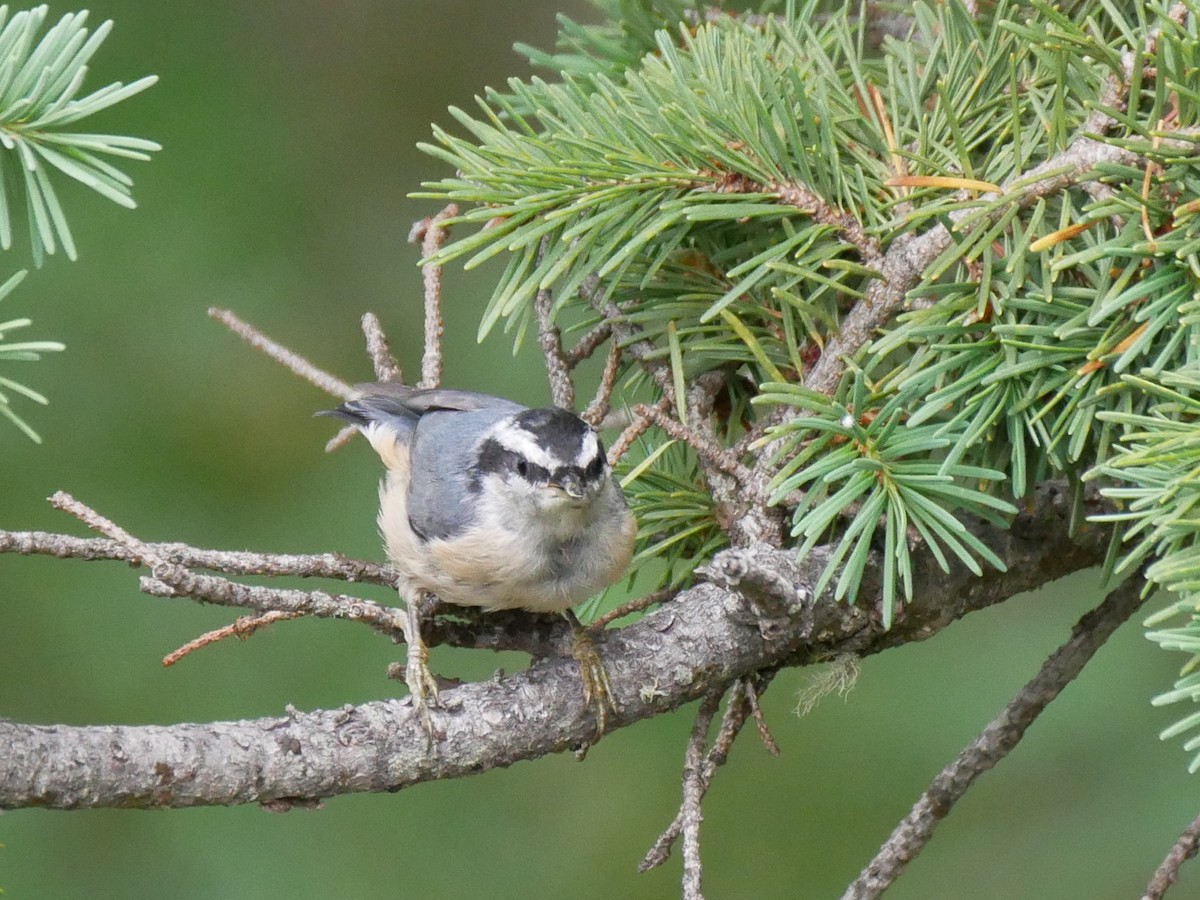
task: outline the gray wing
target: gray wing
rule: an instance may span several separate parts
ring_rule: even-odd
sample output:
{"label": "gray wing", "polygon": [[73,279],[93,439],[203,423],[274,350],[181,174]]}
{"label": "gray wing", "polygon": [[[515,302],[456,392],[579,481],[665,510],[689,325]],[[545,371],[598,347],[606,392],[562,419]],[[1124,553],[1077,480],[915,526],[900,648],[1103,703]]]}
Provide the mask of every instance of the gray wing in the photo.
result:
{"label": "gray wing", "polygon": [[477,448],[483,434],[497,422],[527,408],[512,401],[483,393],[442,388],[420,389],[392,381],[355,385],[361,395],[326,413],[346,419],[364,428],[376,422],[390,429],[398,441],[410,446],[408,509],[410,525],[426,539],[450,537],[469,527],[475,521],[475,495],[469,490],[471,470],[477,460]]}
{"label": "gray wing", "polygon": [[506,414],[522,410],[526,407],[504,398],[477,392],[444,388],[422,389],[394,382],[379,382],[354,385],[361,394],[362,398],[402,408],[418,416],[437,410],[469,411],[484,410],[503,410]]}
{"label": "gray wing", "polygon": [[397,440],[407,444],[411,442],[419,420],[426,414],[437,411],[453,411],[466,412],[492,410],[508,415],[526,408],[507,399],[476,392],[440,388],[422,389],[394,382],[379,382],[354,385],[360,396],[345,402],[333,410],[322,411],[316,414],[336,416],[364,428],[375,422],[385,425],[395,433]]}
{"label": "gray wing", "polygon": [[470,410],[436,409],[420,416],[411,450],[411,475],[408,499],[409,523],[418,534],[428,539],[448,538],[470,527],[476,520],[478,496],[471,488],[471,471],[478,459],[478,445],[483,434],[495,423],[525,408],[505,400],[502,405]]}

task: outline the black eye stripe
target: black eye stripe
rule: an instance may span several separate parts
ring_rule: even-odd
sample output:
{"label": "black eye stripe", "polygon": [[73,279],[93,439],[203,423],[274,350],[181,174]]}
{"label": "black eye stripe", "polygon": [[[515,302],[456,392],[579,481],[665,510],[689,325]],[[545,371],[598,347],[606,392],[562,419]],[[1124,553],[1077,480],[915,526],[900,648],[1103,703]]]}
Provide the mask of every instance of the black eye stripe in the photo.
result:
{"label": "black eye stripe", "polygon": [[[568,474],[584,480],[593,482],[602,477],[606,469],[606,462],[602,448],[585,466],[572,465],[556,466],[552,470],[531,460],[518,451],[505,446],[498,440],[491,438],[483,441],[480,446],[478,462],[473,468],[469,484],[472,490],[479,490],[483,476],[490,474],[498,475],[506,479],[515,477],[535,485],[544,484]],[[578,453],[580,449],[574,448],[573,455]]]}
{"label": "black eye stripe", "polygon": [[544,482],[549,480],[550,474],[546,469],[523,458],[518,457],[515,467],[517,474],[529,481],[537,483]]}

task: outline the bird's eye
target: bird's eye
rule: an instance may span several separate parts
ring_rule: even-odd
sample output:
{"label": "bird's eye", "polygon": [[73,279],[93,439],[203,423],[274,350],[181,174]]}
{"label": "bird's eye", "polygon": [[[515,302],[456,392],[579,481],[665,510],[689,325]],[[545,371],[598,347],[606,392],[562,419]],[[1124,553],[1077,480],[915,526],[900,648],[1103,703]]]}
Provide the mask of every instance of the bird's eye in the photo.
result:
{"label": "bird's eye", "polygon": [[545,468],[533,463],[522,457],[518,457],[515,466],[515,470],[519,478],[534,484],[545,483],[550,477],[549,473]]}

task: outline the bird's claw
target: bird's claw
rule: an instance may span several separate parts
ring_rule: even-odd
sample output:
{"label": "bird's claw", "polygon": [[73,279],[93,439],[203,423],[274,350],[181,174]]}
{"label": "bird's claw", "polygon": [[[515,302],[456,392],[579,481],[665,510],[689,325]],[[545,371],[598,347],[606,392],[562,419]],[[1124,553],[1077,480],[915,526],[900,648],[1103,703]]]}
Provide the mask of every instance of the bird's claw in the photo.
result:
{"label": "bird's claw", "polygon": [[405,671],[405,681],[410,693],[413,706],[420,718],[424,729],[430,742],[444,738],[444,733],[434,726],[430,712],[430,706],[440,706],[440,697],[437,683],[428,666],[428,653],[422,641],[413,641],[409,645]]}
{"label": "bird's claw", "polygon": [[579,662],[585,707],[592,708],[595,712],[597,721],[596,740],[606,732],[609,712],[615,713],[619,711],[608,674],[592,636],[583,628],[575,628],[572,656]]}
{"label": "bird's claw", "polygon": [[414,709],[420,718],[430,746],[437,740],[444,738],[444,732],[434,725],[430,712],[430,706],[441,706],[437,682],[428,666],[428,650],[421,635],[418,597],[406,603],[406,635],[407,651],[405,671],[405,679]]}

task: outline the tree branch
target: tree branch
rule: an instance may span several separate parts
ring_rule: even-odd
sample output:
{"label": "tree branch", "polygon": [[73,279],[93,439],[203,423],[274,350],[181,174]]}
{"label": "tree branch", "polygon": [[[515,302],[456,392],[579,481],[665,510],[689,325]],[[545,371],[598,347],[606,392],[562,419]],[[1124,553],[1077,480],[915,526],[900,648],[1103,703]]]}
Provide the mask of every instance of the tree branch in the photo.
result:
{"label": "tree branch", "polygon": [[[580,746],[594,740],[594,722],[581,697],[576,661],[568,655],[538,662],[523,673],[443,691],[445,708],[434,712],[447,737],[430,749],[423,726],[406,701],[389,700],[267,719],[169,726],[39,726],[0,721],[0,807],[147,807],[309,802],[347,792],[393,790],[430,780],[464,776]],[[606,664],[619,710],[610,715],[609,732],[700,698],[716,687],[761,670],[828,659],[844,651],[862,655],[931,636],[959,617],[1103,560],[1108,541],[1103,529],[1090,528],[1068,537],[1069,504],[1060,486],[1037,491],[1032,506],[1006,529],[976,523],[970,527],[1008,564],[1008,571],[978,577],[956,562],[947,575],[925,554],[914,565],[915,600],[888,632],[875,612],[825,601],[798,603],[789,628],[761,629],[758,608],[737,589],[701,583],[630,626],[598,635],[596,645]],[[823,569],[827,553],[819,547],[798,567],[793,554],[762,546],[744,549],[801,593]],[[880,585],[864,584],[859,594],[868,608],[879,603]]]}
{"label": "tree branch", "polygon": [[703,900],[699,829],[703,818],[701,804],[709,782],[704,776],[705,751],[709,729],[719,707],[722,690],[713,690],[703,699],[697,712],[685,755],[683,786],[683,798],[680,811],[683,851],[683,900]]}
{"label": "tree branch", "polygon": [[[537,291],[534,300],[534,310],[537,321],[539,345],[542,351],[549,381],[553,405],[565,409],[574,409],[576,392],[572,374],[572,367],[563,345],[561,332],[554,320],[554,309],[553,292],[548,288]],[[549,238],[543,237],[538,254],[539,262],[546,252]]]}
{"label": "tree branch", "polygon": [[366,312],[361,319],[361,326],[366,342],[368,354],[371,359],[376,380],[383,382],[388,381],[402,382],[403,378],[400,366],[391,351],[389,342],[378,318],[373,312]]}
{"label": "tree branch", "polygon": [[[235,575],[318,577],[350,582],[381,584],[395,589],[397,576],[390,567],[333,553],[307,555],[295,554],[277,554],[201,549],[177,542],[153,543],[144,544],[155,555],[183,567],[204,569]],[[92,561],[103,560],[124,561],[135,567],[148,564],[134,549],[108,538],[85,538],[38,531],[16,532],[0,530],[0,553],[15,553],[23,555],[43,555]]]}
{"label": "tree branch", "polygon": [[353,394],[352,388],[342,380],[321,369],[288,348],[268,337],[258,329],[246,322],[229,310],[213,307],[207,311],[210,317],[221,323],[256,349],[280,363],[298,376],[324,391],[340,399],[349,399]]}
{"label": "tree branch", "polygon": [[1179,870],[1184,862],[1195,857],[1200,849],[1200,816],[1198,816],[1182,833],[1154,874],[1141,900],[1160,900],[1177,879]]}
{"label": "tree branch", "polygon": [[[442,350],[442,340],[444,325],[441,310],[441,299],[443,278],[442,266],[426,262],[422,267],[424,286],[424,348],[419,386],[424,388],[435,387],[440,384],[443,369]],[[409,242],[421,244],[423,259],[429,260],[443,245],[447,236],[445,221],[459,214],[459,207],[452,202],[434,216],[416,222],[409,234]]]}
{"label": "tree branch", "polygon": [[979,776],[997,764],[1020,742],[1028,728],[1064,687],[1077,677],[1096,652],[1141,604],[1145,580],[1139,576],[1130,579],[1109,594],[1101,604],[1083,616],[1076,625],[1069,640],[1050,656],[1038,673],[982,732],[939,774],[856,880],[846,890],[842,900],[866,900],[880,896],[924,848],[936,828]]}
{"label": "tree branch", "polygon": [[[717,770],[726,763],[733,743],[755,708],[748,699],[752,696],[757,697],[756,689],[753,685],[753,678],[748,677],[738,680],[728,693],[728,701],[718,733],[703,760],[703,765],[698,771],[691,789],[700,793],[696,800],[697,806],[710,786]],[[675,843],[683,831],[688,800],[686,796],[674,820],[660,836],[639,865],[637,870],[643,873],[666,862]],[[773,670],[754,676],[761,679],[764,689],[774,675]],[[692,770],[685,768],[685,780]]]}

